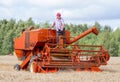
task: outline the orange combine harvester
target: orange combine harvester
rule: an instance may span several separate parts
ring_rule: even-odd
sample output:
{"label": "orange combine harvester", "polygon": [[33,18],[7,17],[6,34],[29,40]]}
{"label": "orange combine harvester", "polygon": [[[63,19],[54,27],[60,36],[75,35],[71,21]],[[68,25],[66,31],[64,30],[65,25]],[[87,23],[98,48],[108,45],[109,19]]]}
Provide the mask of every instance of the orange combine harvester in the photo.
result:
{"label": "orange combine harvester", "polygon": [[[71,44],[86,36],[91,33],[98,35],[98,31],[96,27],[94,27],[89,29],[77,36],[72,39],[70,39],[70,33],[67,29],[65,32],[65,37],[61,35],[60,37],[59,35],[59,43],[57,46],[56,37],[56,30],[52,29],[38,28],[40,29],[31,29],[31,28],[24,31],[19,37],[14,39],[14,50],[18,59],[22,61],[23,62],[19,65],[17,64],[13,67],[17,70],[23,69],[24,70],[28,70],[31,72],[35,72],[35,73],[39,72],[41,73],[52,72],[56,72],[60,69],[66,68],[64,69],[70,68],[78,71],[82,71],[86,70],[91,71],[101,71],[101,69],[99,69],[99,66],[103,65],[107,65],[107,61],[108,61],[110,56],[108,52],[103,46],[89,45],[85,45]],[[64,45],[64,40],[63,42],[64,37],[66,39],[66,43]]]}

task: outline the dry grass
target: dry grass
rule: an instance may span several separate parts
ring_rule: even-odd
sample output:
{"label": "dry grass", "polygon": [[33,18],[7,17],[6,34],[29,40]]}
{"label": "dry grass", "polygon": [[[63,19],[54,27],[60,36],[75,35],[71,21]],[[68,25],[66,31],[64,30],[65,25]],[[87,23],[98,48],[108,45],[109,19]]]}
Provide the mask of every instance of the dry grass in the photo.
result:
{"label": "dry grass", "polygon": [[99,67],[104,71],[102,72],[79,72],[73,71],[69,69],[69,70],[62,71],[55,73],[49,73],[45,74],[39,73],[31,73],[27,71],[15,71],[13,68],[13,67],[16,63],[20,63],[15,56],[0,56],[0,82],[120,82],[120,58],[118,57],[111,57],[111,59],[109,61],[107,66],[103,66]]}

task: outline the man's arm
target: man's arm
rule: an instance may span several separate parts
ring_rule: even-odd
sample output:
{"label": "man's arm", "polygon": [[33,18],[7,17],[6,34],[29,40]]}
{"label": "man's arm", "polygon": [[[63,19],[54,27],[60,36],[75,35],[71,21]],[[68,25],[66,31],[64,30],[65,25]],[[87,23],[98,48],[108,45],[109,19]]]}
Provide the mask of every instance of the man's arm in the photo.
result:
{"label": "man's arm", "polygon": [[51,26],[50,28],[52,29],[55,25],[55,21]]}

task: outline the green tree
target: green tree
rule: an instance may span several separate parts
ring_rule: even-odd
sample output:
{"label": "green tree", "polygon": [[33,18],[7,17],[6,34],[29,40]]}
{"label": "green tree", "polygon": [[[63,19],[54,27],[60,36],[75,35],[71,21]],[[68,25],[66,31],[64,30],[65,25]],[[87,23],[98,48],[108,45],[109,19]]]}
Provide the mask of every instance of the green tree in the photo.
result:
{"label": "green tree", "polygon": [[[14,38],[15,38],[21,35],[21,33],[22,29],[26,29],[30,26],[34,26],[36,28],[42,27],[49,28],[50,26],[49,21],[44,22],[44,23],[37,24],[31,19],[33,18],[29,18],[27,21],[19,20],[16,22],[17,21],[13,19],[7,20],[6,19],[0,20],[0,54],[9,54],[13,52],[14,50],[13,46],[14,44],[13,42]],[[113,31],[110,26],[102,26],[97,22],[96,21],[94,25],[98,28],[99,32],[98,36],[96,36],[93,34],[92,33],[84,37],[76,42],[74,43],[77,44],[83,44],[98,45],[102,45],[110,52],[111,56],[120,56],[120,28],[118,27],[119,28]],[[73,38],[78,35],[82,33],[93,26],[89,26],[86,24],[65,24],[65,28],[70,31],[70,35],[72,39]]]}
{"label": "green tree", "polygon": [[112,39],[111,41],[111,45],[110,50],[111,56],[119,56],[118,51],[119,53],[119,48],[118,41],[117,43],[115,39]]}

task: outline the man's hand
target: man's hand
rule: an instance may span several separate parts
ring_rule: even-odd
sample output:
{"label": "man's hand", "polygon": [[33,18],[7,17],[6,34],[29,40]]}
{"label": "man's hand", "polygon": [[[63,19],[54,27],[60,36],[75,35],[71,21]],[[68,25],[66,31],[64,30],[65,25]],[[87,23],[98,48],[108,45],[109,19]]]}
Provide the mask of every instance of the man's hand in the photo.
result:
{"label": "man's hand", "polygon": [[51,27],[50,27],[51,30],[55,28]]}

